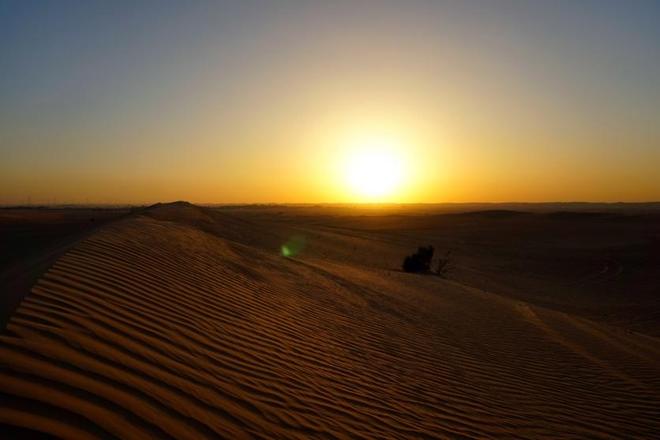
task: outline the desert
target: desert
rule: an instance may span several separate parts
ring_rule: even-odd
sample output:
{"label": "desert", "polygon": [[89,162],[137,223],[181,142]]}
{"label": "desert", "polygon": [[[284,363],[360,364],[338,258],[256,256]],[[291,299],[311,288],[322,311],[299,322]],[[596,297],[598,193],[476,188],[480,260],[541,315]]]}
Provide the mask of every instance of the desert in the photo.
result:
{"label": "desert", "polygon": [[[68,438],[597,438],[653,438],[660,428],[660,351],[657,297],[660,223],[656,206],[641,212],[572,213],[489,210],[446,213],[433,208],[397,208],[250,206],[202,207],[180,202],[157,205],[115,217],[75,242],[42,273],[14,311],[0,340],[2,406],[0,412],[5,430],[19,436],[41,433]],[[416,246],[430,242],[439,250],[452,249],[452,267],[445,277],[402,272],[401,259]],[[292,239],[304,243],[295,255],[284,257],[280,248]]]}

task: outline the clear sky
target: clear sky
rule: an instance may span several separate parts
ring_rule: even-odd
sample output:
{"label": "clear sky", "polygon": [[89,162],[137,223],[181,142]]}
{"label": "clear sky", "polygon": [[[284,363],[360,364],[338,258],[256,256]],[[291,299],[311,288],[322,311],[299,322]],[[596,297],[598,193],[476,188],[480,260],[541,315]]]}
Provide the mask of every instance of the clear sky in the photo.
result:
{"label": "clear sky", "polygon": [[[310,202],[377,201],[422,202],[502,201],[660,201],[660,1],[358,1],[174,2],[162,1],[0,1],[0,203],[88,202],[143,203],[181,199],[197,202]],[[380,163],[397,168],[397,180],[372,199],[368,182],[362,193],[349,182],[365,176]],[[355,160],[356,151],[366,148],[394,151],[381,161],[378,154]]]}

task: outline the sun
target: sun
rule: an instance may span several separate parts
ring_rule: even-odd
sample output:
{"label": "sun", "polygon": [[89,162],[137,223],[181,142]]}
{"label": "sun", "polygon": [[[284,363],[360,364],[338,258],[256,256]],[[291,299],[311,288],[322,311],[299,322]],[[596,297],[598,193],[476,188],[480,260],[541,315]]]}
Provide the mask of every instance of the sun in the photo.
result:
{"label": "sun", "polygon": [[346,181],[351,193],[359,198],[374,201],[380,201],[391,198],[401,186],[404,178],[404,159],[401,151],[393,141],[378,139],[361,142],[350,149],[347,155],[345,173]]}

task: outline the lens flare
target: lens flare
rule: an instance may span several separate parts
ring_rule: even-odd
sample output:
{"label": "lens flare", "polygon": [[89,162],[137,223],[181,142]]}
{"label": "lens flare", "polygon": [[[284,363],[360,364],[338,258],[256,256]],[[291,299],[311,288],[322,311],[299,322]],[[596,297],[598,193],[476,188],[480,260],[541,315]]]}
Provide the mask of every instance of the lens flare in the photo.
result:
{"label": "lens flare", "polygon": [[290,257],[294,257],[302,251],[305,246],[306,240],[304,236],[299,235],[295,235],[290,238],[286,243],[282,245],[280,249],[281,255],[288,258]]}

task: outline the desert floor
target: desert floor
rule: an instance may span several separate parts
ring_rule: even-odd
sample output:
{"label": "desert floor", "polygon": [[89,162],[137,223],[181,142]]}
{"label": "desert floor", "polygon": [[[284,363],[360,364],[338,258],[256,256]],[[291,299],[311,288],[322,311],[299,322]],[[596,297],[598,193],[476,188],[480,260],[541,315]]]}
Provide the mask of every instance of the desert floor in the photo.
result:
{"label": "desert floor", "polygon": [[[3,253],[0,265],[6,327],[0,336],[0,431],[6,436],[85,438],[500,438],[660,438],[660,213],[640,210],[606,212],[502,209],[465,213],[440,211],[426,205],[412,208],[281,206],[198,207],[181,202],[131,211],[62,211],[0,210]],[[450,250],[451,267],[446,277],[403,273],[400,267],[403,256],[428,243],[442,256]],[[281,256],[284,245],[293,255]]]}

